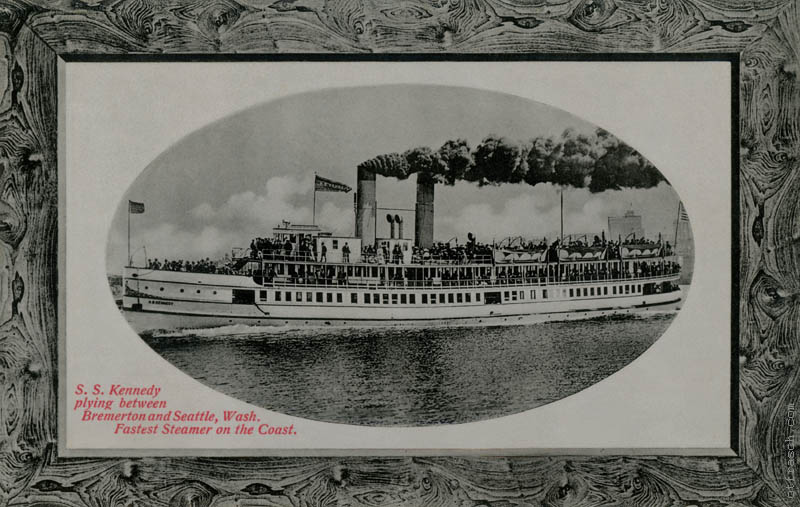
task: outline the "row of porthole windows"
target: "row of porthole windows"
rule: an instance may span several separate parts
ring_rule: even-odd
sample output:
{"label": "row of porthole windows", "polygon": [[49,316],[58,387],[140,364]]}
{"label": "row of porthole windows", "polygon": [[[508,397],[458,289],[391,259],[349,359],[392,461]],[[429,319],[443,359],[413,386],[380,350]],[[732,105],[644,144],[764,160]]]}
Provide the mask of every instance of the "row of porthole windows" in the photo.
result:
{"label": "row of porthole windows", "polygon": [[[581,297],[604,296],[609,295],[609,286],[593,287],[549,289],[553,297],[570,298]],[[637,294],[642,292],[642,284],[626,284],[611,286],[611,295],[620,295]],[[526,291],[521,290],[519,291],[504,291],[503,298],[504,302],[512,301],[525,300]],[[548,289],[541,289],[541,299],[548,299]],[[538,290],[530,290],[530,298],[533,300],[537,299]]]}
{"label": "row of porthole windows", "polygon": [[[312,292],[274,291],[271,298],[276,302],[343,303],[345,298],[342,292]],[[357,292],[350,292],[349,297],[349,304],[402,304],[417,304],[417,293],[361,293],[361,298]],[[422,304],[466,303],[481,302],[481,293],[457,292],[458,293],[430,294],[425,293],[418,296]],[[270,291],[262,290],[258,292],[260,301],[267,302]]]}
{"label": "row of porthole windows", "polygon": [[[160,287],[158,291],[162,292],[166,289],[164,287]],[[200,294],[203,292],[199,289],[197,289],[195,294]],[[178,291],[181,293],[185,293],[185,289],[182,288]],[[149,286],[144,286],[144,290],[149,290]],[[215,295],[217,294],[217,293],[216,289],[211,292]]]}

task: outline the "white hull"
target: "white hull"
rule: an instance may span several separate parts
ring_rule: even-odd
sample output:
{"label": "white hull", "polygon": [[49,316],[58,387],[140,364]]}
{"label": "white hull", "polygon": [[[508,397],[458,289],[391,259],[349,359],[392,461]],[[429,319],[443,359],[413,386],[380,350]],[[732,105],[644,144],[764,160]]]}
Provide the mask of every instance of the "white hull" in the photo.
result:
{"label": "white hull", "polygon": [[[674,308],[683,296],[681,291],[644,294],[641,288],[648,280],[630,280],[615,282],[592,282],[552,285],[492,286],[412,289],[393,287],[362,288],[343,286],[315,287],[260,287],[245,277],[181,273],[130,269],[126,274],[125,281],[137,296],[126,295],[123,299],[123,312],[133,328],[140,333],[162,330],[206,328],[241,324],[260,326],[277,325],[352,327],[443,327],[523,324],[593,318],[646,311]],[[252,291],[255,296],[252,303],[231,303],[234,290]],[[500,292],[501,302],[487,304],[487,294]],[[275,291],[281,291],[281,300],[276,302]],[[437,303],[431,303],[431,295],[436,295]],[[367,295],[371,304],[365,304]]]}
{"label": "white hull", "polygon": [[592,310],[580,312],[549,313],[506,316],[468,317],[449,319],[411,320],[373,320],[367,319],[351,320],[330,318],[304,319],[263,319],[255,317],[223,317],[196,315],[183,315],[123,310],[125,317],[137,333],[147,334],[159,331],[214,328],[234,325],[267,326],[337,327],[344,328],[407,327],[449,327],[519,325],[589,319],[616,315],[637,314],[662,310],[676,310],[681,298],[663,304],[643,307],[620,308],[605,310]]}

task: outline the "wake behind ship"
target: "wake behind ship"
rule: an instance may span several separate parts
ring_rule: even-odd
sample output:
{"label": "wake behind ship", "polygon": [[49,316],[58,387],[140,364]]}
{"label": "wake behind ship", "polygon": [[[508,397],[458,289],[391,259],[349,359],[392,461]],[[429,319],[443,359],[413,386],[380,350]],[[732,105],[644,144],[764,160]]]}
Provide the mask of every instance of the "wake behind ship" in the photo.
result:
{"label": "wake behind ship", "polygon": [[[593,239],[528,242],[520,239],[482,245],[471,233],[464,244],[433,242],[433,186],[418,182],[414,240],[405,237],[403,217],[388,214],[390,237],[376,237],[377,205],[374,174],[359,170],[356,197],[354,236],[336,236],[315,225],[297,225],[284,221],[273,229],[271,238],[255,238],[249,248],[233,249],[230,261],[224,264],[205,262],[148,261],[146,268],[129,265],[124,268],[122,310],[136,332],[226,326],[231,324],[334,326],[441,326],[517,324],[587,318],[634,312],[681,301],[679,260],[668,241],[637,238],[607,240],[604,235]],[[316,176],[315,191],[349,191],[350,187]],[[135,202],[132,212],[141,213],[145,208]]]}

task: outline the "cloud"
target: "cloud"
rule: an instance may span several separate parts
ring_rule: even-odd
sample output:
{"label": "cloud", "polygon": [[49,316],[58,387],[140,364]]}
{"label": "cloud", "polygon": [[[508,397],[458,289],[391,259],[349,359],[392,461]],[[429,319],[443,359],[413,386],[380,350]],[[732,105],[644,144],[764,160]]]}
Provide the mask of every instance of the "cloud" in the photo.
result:
{"label": "cloud", "polygon": [[204,227],[198,232],[182,230],[174,224],[165,223],[138,233],[132,239],[132,249],[136,250],[135,260],[138,265],[143,263],[145,249],[149,258],[167,259],[197,259],[209,257],[215,259],[230,253],[233,247],[246,247],[250,242],[237,231],[226,230],[213,226]]}
{"label": "cloud", "polygon": [[300,196],[308,194],[313,184],[312,177],[298,178],[289,174],[269,178],[261,191],[247,191],[231,195],[223,204],[216,208],[208,203],[202,203],[188,212],[197,224],[210,225],[227,229],[236,229],[249,228],[254,235],[259,231],[269,230],[283,219],[296,223],[311,223],[311,206],[299,204]]}
{"label": "cloud", "polygon": [[[486,201],[463,205],[459,214],[445,214],[436,217],[436,239],[446,240],[456,235],[462,242],[470,231],[482,242],[498,241],[511,236],[554,239],[560,228],[560,197],[558,188],[551,185],[537,185],[526,192],[499,202]],[[673,229],[677,202],[677,196],[669,185],[663,183],[654,188],[606,192],[593,194],[586,189],[569,189],[564,191],[564,220],[565,234],[598,234],[608,228],[607,217],[622,214],[631,207],[643,216],[643,225],[648,237],[656,237],[659,232],[666,233]]]}
{"label": "cloud", "polygon": [[[196,206],[187,212],[187,219],[180,224],[170,222],[158,224],[136,230],[131,240],[132,250],[136,251],[135,259],[140,265],[144,259],[144,247],[149,258],[191,260],[208,257],[218,259],[231,252],[233,247],[248,247],[253,237],[271,237],[273,228],[283,220],[301,224],[311,223],[312,208],[309,195],[313,186],[313,175],[301,178],[290,175],[270,177],[259,191],[250,190],[232,195],[220,205],[216,207],[206,202]],[[323,229],[344,235],[353,234],[353,211],[339,206],[332,202],[320,199],[318,194],[317,203],[317,222]],[[124,261],[125,253],[125,237],[110,237],[109,248],[115,251],[114,258]]]}

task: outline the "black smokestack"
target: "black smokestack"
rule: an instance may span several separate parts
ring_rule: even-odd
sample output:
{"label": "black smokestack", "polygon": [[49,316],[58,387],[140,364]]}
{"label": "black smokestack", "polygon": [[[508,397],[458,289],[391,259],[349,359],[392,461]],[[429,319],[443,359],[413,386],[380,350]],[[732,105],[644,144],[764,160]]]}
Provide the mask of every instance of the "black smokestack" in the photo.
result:
{"label": "black smokestack", "polygon": [[417,174],[415,214],[415,244],[422,248],[429,248],[433,245],[434,227],[434,195],[435,183],[442,180],[442,176],[446,170],[446,166],[440,157],[438,153],[426,147],[411,149],[403,154],[408,166],[408,174]]}
{"label": "black smokestack", "polygon": [[355,195],[356,205],[355,236],[362,239],[362,244],[366,245],[370,244],[374,241],[376,229],[377,206],[376,195],[376,183],[375,172],[359,166],[357,173],[357,190]]}

